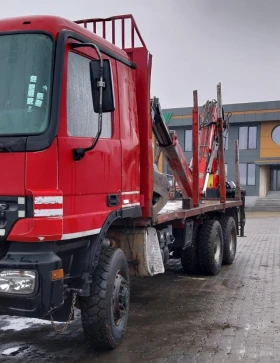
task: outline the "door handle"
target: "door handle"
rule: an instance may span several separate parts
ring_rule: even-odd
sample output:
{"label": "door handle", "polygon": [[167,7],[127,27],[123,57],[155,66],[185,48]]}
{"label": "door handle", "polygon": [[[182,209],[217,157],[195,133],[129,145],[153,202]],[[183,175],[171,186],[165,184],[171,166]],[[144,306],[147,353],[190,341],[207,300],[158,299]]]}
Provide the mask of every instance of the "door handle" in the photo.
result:
{"label": "door handle", "polygon": [[107,206],[109,207],[114,206],[118,206],[120,203],[120,198],[118,194],[111,194],[107,196]]}

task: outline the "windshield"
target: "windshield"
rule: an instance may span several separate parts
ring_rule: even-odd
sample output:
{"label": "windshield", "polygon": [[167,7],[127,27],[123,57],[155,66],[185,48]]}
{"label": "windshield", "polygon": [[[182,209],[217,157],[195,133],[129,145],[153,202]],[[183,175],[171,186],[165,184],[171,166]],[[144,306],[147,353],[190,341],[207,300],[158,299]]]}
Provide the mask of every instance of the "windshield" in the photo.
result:
{"label": "windshield", "polygon": [[43,133],[47,128],[49,121],[50,103],[51,73],[53,53],[53,44],[52,40],[49,36],[42,34],[10,34],[10,35],[0,35],[0,47],[1,51],[0,60],[0,135],[30,135]]}

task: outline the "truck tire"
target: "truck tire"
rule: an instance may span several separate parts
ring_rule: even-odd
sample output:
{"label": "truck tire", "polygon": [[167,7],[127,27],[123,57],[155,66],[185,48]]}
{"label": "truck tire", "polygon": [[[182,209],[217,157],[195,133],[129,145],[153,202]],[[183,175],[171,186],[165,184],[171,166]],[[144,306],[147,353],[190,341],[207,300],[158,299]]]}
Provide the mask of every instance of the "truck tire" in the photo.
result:
{"label": "truck tire", "polygon": [[200,225],[195,225],[194,227],[193,234],[193,238],[192,245],[187,247],[187,248],[181,250],[181,262],[184,272],[191,275],[200,273],[200,270],[198,261],[197,250],[198,246],[197,245],[199,233]]}
{"label": "truck tire", "polygon": [[91,297],[80,297],[80,304],[83,328],[85,336],[95,347],[107,349],[114,349],[120,344],[124,335],[128,320],[130,292],[129,279],[129,271],[127,262],[124,254],[120,249],[106,248],[102,247],[98,265],[94,273],[91,289]]}
{"label": "truck tire", "polygon": [[232,264],[235,258],[237,247],[237,230],[235,221],[233,217],[231,216],[226,216],[226,215],[221,217],[220,222],[222,228],[223,234],[223,259],[222,263],[226,265],[228,265]]}
{"label": "truck tire", "polygon": [[219,273],[221,269],[223,256],[223,235],[222,228],[218,220],[210,219],[205,221],[201,228],[199,235],[198,248],[198,258],[200,269],[202,274],[209,275],[215,275]]}

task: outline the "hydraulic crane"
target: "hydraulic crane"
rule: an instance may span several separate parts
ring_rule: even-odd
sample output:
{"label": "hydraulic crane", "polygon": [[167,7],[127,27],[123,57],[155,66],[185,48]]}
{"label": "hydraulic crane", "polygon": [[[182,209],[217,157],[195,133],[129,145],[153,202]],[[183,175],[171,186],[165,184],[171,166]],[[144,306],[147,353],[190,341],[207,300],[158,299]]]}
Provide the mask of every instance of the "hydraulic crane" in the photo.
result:
{"label": "hydraulic crane", "polygon": [[228,119],[225,120],[221,99],[221,84],[217,84],[217,100],[207,101],[202,109],[201,115],[198,114],[197,92],[194,90],[193,123],[193,157],[189,166],[185,158],[183,151],[180,145],[175,131],[170,131],[164,120],[164,118],[158,98],[153,98],[151,102],[151,110],[153,125],[153,132],[156,138],[159,149],[164,155],[169,167],[172,171],[175,179],[181,191],[183,199],[188,200],[192,200],[194,206],[198,206],[200,197],[205,196],[207,189],[216,189],[220,187],[221,197],[225,198],[225,184],[224,151],[223,140],[228,128]]}

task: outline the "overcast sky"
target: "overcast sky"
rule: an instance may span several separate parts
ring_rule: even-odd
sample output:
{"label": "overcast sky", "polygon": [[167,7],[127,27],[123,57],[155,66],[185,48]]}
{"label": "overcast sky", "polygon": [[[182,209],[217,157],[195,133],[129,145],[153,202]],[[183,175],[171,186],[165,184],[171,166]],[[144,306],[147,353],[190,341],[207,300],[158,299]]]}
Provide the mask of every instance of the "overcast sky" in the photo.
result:
{"label": "overcast sky", "polygon": [[54,14],[73,20],[84,18],[101,17],[130,13],[134,15],[143,37],[153,57],[152,86],[152,95],[159,97],[163,108],[192,106],[192,89],[198,89],[199,100],[200,104],[209,99],[216,98],[216,84],[221,80],[223,92],[223,103],[231,103],[280,100],[280,0],[104,0],[100,1],[94,0],[48,0],[44,1],[32,0],[9,0],[2,3],[1,10],[1,17],[7,17],[34,14]]}

